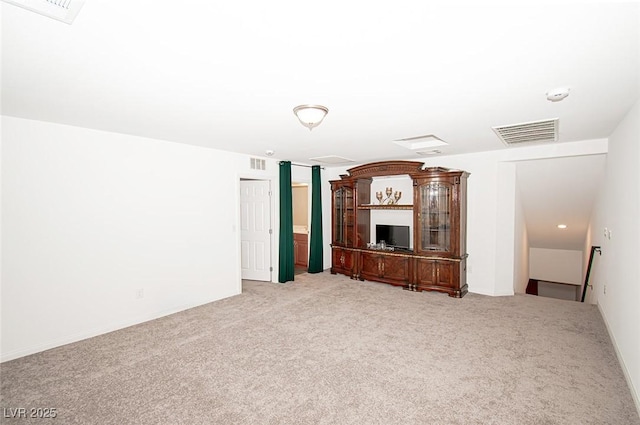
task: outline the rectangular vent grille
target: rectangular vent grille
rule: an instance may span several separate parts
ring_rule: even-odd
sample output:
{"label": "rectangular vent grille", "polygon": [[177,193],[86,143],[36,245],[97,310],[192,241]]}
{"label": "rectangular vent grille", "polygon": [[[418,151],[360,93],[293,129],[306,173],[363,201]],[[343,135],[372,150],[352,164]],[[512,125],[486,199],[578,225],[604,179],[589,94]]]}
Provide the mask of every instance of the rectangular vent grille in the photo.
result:
{"label": "rectangular vent grille", "polygon": [[528,143],[558,141],[558,118],[553,119],[537,121],[525,123],[493,127],[492,128],[496,134],[506,145],[510,146]]}
{"label": "rectangular vent grille", "polygon": [[264,159],[254,158],[250,158],[250,168],[254,170],[265,170],[266,168],[266,162]]}
{"label": "rectangular vent grille", "polygon": [[70,24],[73,22],[86,0],[3,0],[6,2],[54,19]]}
{"label": "rectangular vent grille", "polygon": [[338,156],[332,155],[328,155],[330,156],[325,156],[310,158],[311,161],[326,164],[332,165],[341,164],[351,163],[356,162],[350,159]]}
{"label": "rectangular vent grille", "polygon": [[393,143],[411,150],[418,150],[432,148],[434,147],[448,145],[443,140],[431,134],[429,135],[417,136],[394,140]]}
{"label": "rectangular vent grille", "polygon": [[69,8],[71,1],[72,0],[45,0],[49,3],[56,6],[61,7],[65,9],[69,9]]}

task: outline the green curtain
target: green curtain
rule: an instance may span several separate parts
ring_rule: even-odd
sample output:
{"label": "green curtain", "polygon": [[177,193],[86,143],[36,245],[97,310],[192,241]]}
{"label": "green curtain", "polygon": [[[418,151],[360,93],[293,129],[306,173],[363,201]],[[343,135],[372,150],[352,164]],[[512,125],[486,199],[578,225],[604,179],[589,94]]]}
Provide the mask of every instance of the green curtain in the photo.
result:
{"label": "green curtain", "polygon": [[292,184],[291,181],[291,161],[282,161],[280,164],[279,184],[280,194],[279,211],[280,209],[279,252],[279,274],[278,281],[281,283],[294,280],[294,253],[293,230]]}
{"label": "green curtain", "polygon": [[311,223],[310,248],[308,271],[310,273],[317,273],[323,271],[323,257],[322,214],[321,185],[321,177],[320,166],[314,165],[312,168],[312,200]]}

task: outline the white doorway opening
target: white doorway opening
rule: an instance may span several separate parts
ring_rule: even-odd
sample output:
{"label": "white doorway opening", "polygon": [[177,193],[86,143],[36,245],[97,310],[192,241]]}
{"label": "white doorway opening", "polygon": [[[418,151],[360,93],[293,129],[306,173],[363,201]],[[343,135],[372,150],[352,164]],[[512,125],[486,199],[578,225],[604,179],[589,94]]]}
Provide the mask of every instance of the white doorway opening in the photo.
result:
{"label": "white doorway opening", "polygon": [[296,273],[306,272],[308,269],[309,245],[309,231],[310,227],[309,222],[310,209],[309,184],[300,182],[292,182],[292,204],[293,214],[294,264]]}
{"label": "white doorway opening", "polygon": [[272,268],[271,263],[272,230],[271,223],[271,196],[270,181],[266,180],[240,180],[240,218],[241,240],[241,279],[246,280],[271,281]]}

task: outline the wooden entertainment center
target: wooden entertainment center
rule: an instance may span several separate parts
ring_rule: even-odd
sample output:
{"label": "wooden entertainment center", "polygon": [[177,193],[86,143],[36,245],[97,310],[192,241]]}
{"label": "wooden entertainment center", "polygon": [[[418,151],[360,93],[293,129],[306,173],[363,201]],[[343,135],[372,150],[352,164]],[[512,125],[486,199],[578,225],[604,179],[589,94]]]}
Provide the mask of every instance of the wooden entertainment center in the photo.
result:
{"label": "wooden entertainment center", "polygon": [[[424,163],[412,161],[384,161],[367,164],[349,169],[339,180],[331,181],[332,199],[332,261],[331,274],[341,273],[356,279],[382,282],[416,291],[437,291],[447,293],[452,297],[462,297],[467,293],[466,272],[466,208],[467,172],[438,167],[424,168]],[[375,210],[395,211],[408,210],[413,212],[413,249],[393,249],[371,241],[372,220],[371,212]],[[387,190],[387,202],[383,202],[383,196],[371,192],[372,180],[390,176],[410,178],[413,188],[412,204],[394,202],[392,190]]]}

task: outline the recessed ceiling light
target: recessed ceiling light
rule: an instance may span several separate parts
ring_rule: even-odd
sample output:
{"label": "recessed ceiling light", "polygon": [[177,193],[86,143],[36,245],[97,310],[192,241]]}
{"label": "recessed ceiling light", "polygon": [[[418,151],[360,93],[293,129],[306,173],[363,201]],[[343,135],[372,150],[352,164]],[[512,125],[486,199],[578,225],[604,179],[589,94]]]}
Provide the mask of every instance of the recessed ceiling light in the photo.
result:
{"label": "recessed ceiling light", "polygon": [[559,224],[558,223],[557,228],[562,229],[566,229],[567,227],[567,225],[565,224]]}

